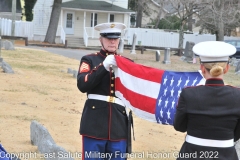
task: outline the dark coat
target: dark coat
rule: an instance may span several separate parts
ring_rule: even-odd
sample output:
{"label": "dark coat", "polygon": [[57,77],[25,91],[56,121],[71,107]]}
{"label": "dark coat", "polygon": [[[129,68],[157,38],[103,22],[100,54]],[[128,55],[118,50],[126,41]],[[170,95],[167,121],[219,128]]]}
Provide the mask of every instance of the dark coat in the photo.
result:
{"label": "dark coat", "polygon": [[[183,132],[187,132],[187,134],[196,137],[205,139],[220,140],[225,140],[234,139],[234,142],[240,138],[240,89],[228,85],[224,85],[223,79],[218,79],[207,79],[205,86],[199,86],[186,88],[182,90],[177,107],[174,122],[174,128],[178,131]],[[198,158],[195,160],[209,159],[205,157],[201,158],[199,157],[201,153],[205,151],[205,152],[210,154],[213,153],[217,154],[218,160],[238,160],[237,154],[234,146],[226,148],[210,147],[196,145],[185,142],[184,143],[180,151],[180,154],[197,152]],[[188,158],[178,158],[181,159],[190,159]]]}
{"label": "dark coat", "polygon": [[[127,134],[128,120],[126,112],[125,107],[117,104],[104,101],[91,99],[87,99],[83,110],[80,125],[80,134],[94,138],[101,139],[112,140],[116,140],[127,139]],[[80,91],[84,93],[91,94],[95,94],[109,96],[115,96],[115,85],[114,74],[112,71],[108,72],[102,64],[107,55],[102,49],[101,51],[94,54],[87,55],[82,57],[80,64],[77,80],[77,85]],[[80,67],[83,62],[90,67],[89,71],[80,73]]]}

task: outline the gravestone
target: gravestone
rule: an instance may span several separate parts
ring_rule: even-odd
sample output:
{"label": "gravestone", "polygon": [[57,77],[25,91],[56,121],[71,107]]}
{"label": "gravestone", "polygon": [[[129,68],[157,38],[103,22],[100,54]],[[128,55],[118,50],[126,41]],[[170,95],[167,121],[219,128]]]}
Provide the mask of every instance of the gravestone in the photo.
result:
{"label": "gravestone", "polygon": [[67,73],[72,74],[73,72],[74,71],[70,68],[68,68]]}
{"label": "gravestone", "polygon": [[70,156],[68,151],[67,151],[62,147],[57,145],[48,131],[44,126],[37,122],[38,121],[33,120],[31,123],[30,128],[30,136],[31,144],[37,146],[38,151],[43,154],[46,155],[56,155],[54,156],[47,156],[43,158],[46,160],[74,160],[74,157]]}
{"label": "gravestone", "polygon": [[73,77],[76,78],[77,78],[78,72],[77,70],[73,70]]}
{"label": "gravestone", "polygon": [[0,63],[3,65],[1,65],[4,72],[7,73],[14,73],[14,70],[13,72],[12,68],[7,62],[3,61]]}
{"label": "gravestone", "polygon": [[240,72],[240,62],[239,60],[235,69],[235,72]]}
{"label": "gravestone", "polygon": [[48,149],[47,145],[51,145],[55,144],[55,142],[50,134],[46,128],[42,125],[37,122],[38,121],[33,120],[31,123],[30,128],[30,136],[31,144],[37,146],[38,146],[38,151],[39,149],[40,153],[44,153],[48,152],[49,149]]}
{"label": "gravestone", "polygon": [[5,45],[5,41],[1,40],[0,46],[2,49]]}
{"label": "gravestone", "polygon": [[195,44],[196,43],[192,42],[187,41],[186,44],[184,52],[185,60],[187,62],[192,62],[193,60],[194,53],[193,53],[192,49]]}
{"label": "gravestone", "polygon": [[164,59],[163,63],[166,64],[170,64],[171,63],[170,58],[170,48],[165,48],[164,53]]}
{"label": "gravestone", "polygon": [[15,49],[13,43],[10,41],[6,40],[4,44],[5,51],[6,50],[14,50]]}
{"label": "gravestone", "polygon": [[135,50],[136,40],[137,36],[135,32],[133,36],[132,48],[130,54],[136,54]]}
{"label": "gravestone", "polygon": [[232,58],[231,65],[235,67],[237,67],[238,63],[239,63],[240,59]]}
{"label": "gravestone", "polygon": [[158,49],[156,52],[156,61],[160,61],[160,51]]}
{"label": "gravestone", "polygon": [[123,53],[124,45],[124,41],[121,37],[119,47],[119,53]]}
{"label": "gravestone", "polygon": [[0,67],[2,67],[3,58],[0,57]]}

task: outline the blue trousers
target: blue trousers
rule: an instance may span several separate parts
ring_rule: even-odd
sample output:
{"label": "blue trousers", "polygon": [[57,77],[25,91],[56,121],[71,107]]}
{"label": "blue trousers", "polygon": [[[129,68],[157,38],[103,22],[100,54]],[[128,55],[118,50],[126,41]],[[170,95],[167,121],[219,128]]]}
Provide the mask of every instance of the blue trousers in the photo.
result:
{"label": "blue trousers", "polygon": [[90,138],[91,137],[81,136],[83,137],[82,142],[83,146],[82,147],[83,151],[82,154],[83,160],[126,160],[126,156],[127,156],[126,152],[127,144],[126,140],[114,141],[105,140]]}

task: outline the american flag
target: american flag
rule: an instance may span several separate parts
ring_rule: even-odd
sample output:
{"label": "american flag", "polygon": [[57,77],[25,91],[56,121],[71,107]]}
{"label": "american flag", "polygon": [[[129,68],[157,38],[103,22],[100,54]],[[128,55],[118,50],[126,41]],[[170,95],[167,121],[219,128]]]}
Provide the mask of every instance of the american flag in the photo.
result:
{"label": "american flag", "polygon": [[204,82],[204,78],[202,76],[199,72],[178,72],[162,70],[138,64],[132,62],[120,56],[115,56],[118,68],[114,68],[115,72],[115,90],[116,96],[120,98],[127,107],[132,110],[134,114],[141,118],[154,122],[162,124],[173,125],[176,108],[181,91],[183,87],[194,86]]}

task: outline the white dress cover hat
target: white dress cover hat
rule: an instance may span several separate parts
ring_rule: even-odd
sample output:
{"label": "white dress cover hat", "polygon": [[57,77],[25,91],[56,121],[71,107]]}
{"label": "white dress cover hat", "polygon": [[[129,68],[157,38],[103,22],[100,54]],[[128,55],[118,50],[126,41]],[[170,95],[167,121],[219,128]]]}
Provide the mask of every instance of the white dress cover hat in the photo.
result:
{"label": "white dress cover hat", "polygon": [[229,60],[229,56],[235,54],[236,52],[236,48],[232,45],[231,44],[220,41],[204,41],[206,42],[201,42],[194,45],[193,49],[192,49],[194,53],[200,56],[201,63],[202,62],[226,62]]}
{"label": "white dress cover hat", "polygon": [[123,30],[127,27],[122,23],[114,22],[110,23],[105,23],[99,24],[94,27],[96,29],[94,30],[100,31],[100,35],[107,38],[120,38],[122,30]]}

